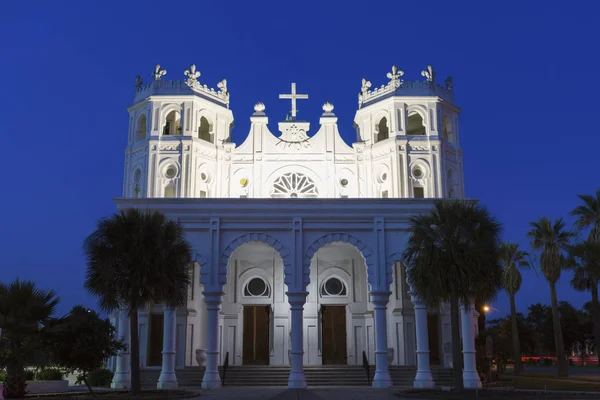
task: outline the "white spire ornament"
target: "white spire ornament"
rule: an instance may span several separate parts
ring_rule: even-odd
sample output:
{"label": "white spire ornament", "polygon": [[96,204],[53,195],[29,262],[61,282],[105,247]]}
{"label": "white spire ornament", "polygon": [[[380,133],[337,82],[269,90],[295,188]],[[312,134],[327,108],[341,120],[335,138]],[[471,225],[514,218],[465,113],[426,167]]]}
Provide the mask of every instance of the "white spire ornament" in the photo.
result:
{"label": "white spire ornament", "polygon": [[387,76],[390,80],[390,83],[395,84],[399,85],[398,86],[402,85],[403,81],[404,80],[400,79],[404,74],[404,71],[400,70],[397,65],[393,64],[391,72],[387,72]]}
{"label": "white spire ornament", "polygon": [[367,93],[372,84],[370,81],[365,78],[363,78],[362,81],[361,92],[363,95]]}
{"label": "white spire ornament", "polygon": [[161,68],[160,64],[156,64],[155,66],[155,70],[152,74],[153,79],[156,80],[161,80],[162,76],[166,75],[167,72],[166,69]]}
{"label": "white spire ornament", "polygon": [[425,77],[428,83],[433,84],[435,80],[436,72],[433,70],[432,65],[428,65],[426,69],[421,72],[421,75]]}
{"label": "white spire ornament", "polygon": [[217,87],[225,94],[229,93],[228,92],[227,85],[227,81],[228,80],[224,79],[219,82],[218,81]]}
{"label": "white spire ornament", "polygon": [[196,68],[195,64],[191,64],[189,68],[184,71],[184,75],[187,76],[186,83],[189,86],[193,86],[197,83],[197,78],[201,75],[199,71],[196,70]]}

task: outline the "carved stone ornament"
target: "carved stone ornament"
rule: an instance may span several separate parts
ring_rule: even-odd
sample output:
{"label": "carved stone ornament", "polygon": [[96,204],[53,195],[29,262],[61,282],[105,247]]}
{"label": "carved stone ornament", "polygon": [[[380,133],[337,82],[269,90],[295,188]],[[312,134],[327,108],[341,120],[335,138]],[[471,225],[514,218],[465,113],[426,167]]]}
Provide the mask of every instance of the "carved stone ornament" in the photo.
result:
{"label": "carved stone ornament", "polygon": [[143,79],[138,75],[137,77],[136,75],[135,87],[139,89],[143,84]]}
{"label": "carved stone ornament", "polygon": [[196,68],[195,64],[191,64],[189,68],[184,71],[184,75],[187,76],[186,84],[189,86],[193,86],[197,83],[197,78],[201,76],[200,72],[196,70]]}
{"label": "carved stone ornament", "polygon": [[451,90],[453,89],[453,80],[451,76],[448,76],[445,81],[446,89]]}
{"label": "carved stone ornament", "polygon": [[361,93],[364,94],[366,94],[371,86],[372,86],[372,83],[365,78],[363,78],[362,81]]}
{"label": "carved stone ornament", "polygon": [[167,71],[165,70],[167,69],[161,68],[160,64],[157,64],[156,63],[154,72],[152,74],[154,80],[161,80],[162,76],[166,75]]}
{"label": "carved stone ornament", "polygon": [[218,82],[217,86],[221,91],[222,92],[226,94],[228,93],[227,85],[227,81],[228,80],[224,79],[219,82]]}
{"label": "carved stone ornament", "polygon": [[258,113],[262,113],[264,112],[266,108],[263,102],[257,102],[254,106],[254,111]]}
{"label": "carved stone ornament", "polygon": [[387,73],[387,77],[391,80],[390,83],[395,83],[401,85],[403,81],[399,78],[404,75],[404,71],[398,69],[398,66],[394,64],[391,71]]}
{"label": "carved stone ornament", "polygon": [[433,84],[435,80],[436,72],[433,70],[432,65],[428,65],[426,69],[421,72],[421,75],[424,76],[429,83]]}
{"label": "carved stone ornament", "polygon": [[331,113],[333,110],[334,109],[334,105],[330,102],[326,102],[322,107],[322,108],[325,113]]}

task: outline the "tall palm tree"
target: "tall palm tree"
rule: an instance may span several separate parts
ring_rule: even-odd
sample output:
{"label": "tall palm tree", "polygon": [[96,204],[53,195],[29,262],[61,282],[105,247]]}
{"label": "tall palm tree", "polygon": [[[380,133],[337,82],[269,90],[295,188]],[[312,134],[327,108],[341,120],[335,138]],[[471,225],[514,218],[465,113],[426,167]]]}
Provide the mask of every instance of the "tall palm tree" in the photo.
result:
{"label": "tall palm tree", "polygon": [[593,332],[594,336],[594,341],[597,349],[600,342],[600,305],[598,293],[598,283],[600,279],[600,242],[594,242],[589,239],[568,247],[569,262],[568,263],[569,267],[573,268],[574,272],[573,276],[570,282],[572,287],[578,291],[590,291],[592,299]]}
{"label": "tall palm tree", "polygon": [[43,290],[37,287],[33,282],[16,280],[9,284],[0,283],[0,365],[6,368],[8,374],[5,384],[6,397],[15,398],[21,398],[25,396],[26,385],[24,367],[33,364],[33,360],[38,359],[45,352],[44,327],[52,320],[52,316],[59,300],[54,290]]}
{"label": "tall palm tree", "polygon": [[598,189],[595,194],[595,198],[593,195],[577,195],[582,200],[584,204],[577,207],[572,211],[569,214],[577,217],[576,226],[580,230],[591,227],[591,230],[588,237],[589,240],[596,243],[600,243],[600,189]]}
{"label": "tall palm tree", "polygon": [[183,228],[178,222],[168,219],[160,212],[142,212],[136,209],[129,209],[115,214],[109,218],[99,219],[96,230],[84,241],[84,248],[87,264],[85,287],[90,293],[98,297],[100,307],[106,311],[126,309],[129,315],[131,338],[131,389],[134,394],[140,392],[139,340],[138,335],[138,308],[159,302],[174,307],[184,306],[187,301],[187,288],[190,283],[189,268],[191,261],[191,247],[184,237]]}
{"label": "tall palm tree", "polygon": [[502,271],[498,262],[499,256],[498,242],[501,226],[483,206],[470,202],[455,200],[440,200],[435,203],[435,207],[430,213],[415,216],[411,219],[409,231],[410,235],[403,257],[408,267],[407,271],[412,290],[429,306],[438,306],[444,302],[450,302],[455,388],[463,389],[461,346],[458,311],[459,302],[468,304],[475,300],[484,301],[493,299],[502,285]]}
{"label": "tall palm tree", "polygon": [[510,302],[513,347],[514,367],[515,373],[521,373],[523,368],[522,365],[520,344],[516,309],[515,296],[520,289],[522,281],[522,276],[518,268],[531,268],[530,263],[525,259],[529,254],[519,249],[519,245],[515,243],[505,242],[500,247],[500,262],[503,267],[503,284],[504,288],[509,295]]}
{"label": "tall palm tree", "polygon": [[553,222],[545,216],[536,221],[530,223],[532,228],[527,234],[531,241],[532,249],[541,251],[540,260],[540,265],[542,272],[549,284],[550,288],[555,344],[558,362],[558,376],[568,376],[568,362],[566,358],[558,309],[558,302],[556,290],[556,283],[560,277],[561,271],[566,265],[566,261],[563,252],[567,248],[570,238],[574,235],[566,230],[562,217]]}

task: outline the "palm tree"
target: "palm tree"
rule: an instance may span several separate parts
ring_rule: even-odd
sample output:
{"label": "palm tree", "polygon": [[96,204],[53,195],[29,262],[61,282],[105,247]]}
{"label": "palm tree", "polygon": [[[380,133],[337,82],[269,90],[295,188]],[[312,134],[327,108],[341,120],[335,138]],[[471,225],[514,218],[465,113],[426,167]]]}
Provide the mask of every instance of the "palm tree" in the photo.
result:
{"label": "palm tree", "polygon": [[131,338],[131,389],[134,394],[140,392],[139,340],[138,335],[138,308],[159,302],[172,307],[180,307],[187,303],[187,288],[190,283],[189,268],[191,261],[191,247],[184,237],[182,226],[178,222],[168,219],[160,212],[142,212],[135,209],[129,209],[115,214],[111,217],[99,220],[96,230],[84,241],[84,248],[87,264],[85,287],[90,293],[98,297],[100,307],[106,311],[126,309],[129,314]]}
{"label": "palm tree", "polygon": [[600,305],[598,293],[598,282],[600,279],[600,242],[592,242],[589,237],[587,240],[568,247],[568,253],[569,257],[568,262],[569,267],[573,268],[574,272],[573,276],[570,282],[572,287],[578,291],[590,291],[592,299],[593,332],[594,336],[594,342],[598,348],[597,344],[600,340]]}
{"label": "palm tree", "polygon": [[553,326],[555,341],[555,345],[558,362],[558,376],[568,376],[568,363],[565,354],[562,331],[559,317],[558,306],[558,302],[556,290],[556,283],[560,277],[561,271],[566,265],[566,260],[562,252],[568,247],[569,239],[574,235],[566,230],[562,217],[553,222],[546,217],[542,217],[537,221],[529,223],[532,228],[527,234],[531,241],[532,249],[541,251],[540,260],[541,270],[549,284],[550,288],[552,311]]}
{"label": "palm tree", "polygon": [[595,243],[600,243],[600,189],[597,189],[595,198],[593,195],[577,195],[582,200],[584,204],[577,207],[572,211],[569,214],[577,217],[576,225],[579,230],[581,230],[591,226],[591,230],[588,237],[589,240]]}
{"label": "palm tree", "polygon": [[39,361],[45,352],[44,327],[51,322],[55,308],[59,301],[55,291],[38,289],[33,282],[17,280],[9,284],[0,283],[0,360],[7,371],[7,376],[5,384],[6,397],[15,398],[25,398],[26,385],[24,368],[37,360]]}
{"label": "palm tree", "polygon": [[529,254],[519,249],[519,244],[507,242],[500,245],[500,262],[503,267],[503,284],[504,288],[509,295],[510,301],[511,320],[514,364],[514,369],[515,373],[521,373],[523,368],[522,365],[516,307],[515,296],[520,289],[522,281],[522,277],[519,268],[531,268],[530,263],[525,259]]}
{"label": "palm tree", "polygon": [[471,202],[439,200],[430,214],[416,215],[411,219],[409,231],[410,235],[403,257],[408,267],[408,277],[411,284],[411,290],[429,306],[438,307],[444,302],[450,302],[455,389],[463,389],[461,346],[458,311],[459,301],[468,304],[474,301],[485,301],[493,299],[502,284],[501,268],[498,262],[499,256],[498,242],[501,226],[483,206]]}

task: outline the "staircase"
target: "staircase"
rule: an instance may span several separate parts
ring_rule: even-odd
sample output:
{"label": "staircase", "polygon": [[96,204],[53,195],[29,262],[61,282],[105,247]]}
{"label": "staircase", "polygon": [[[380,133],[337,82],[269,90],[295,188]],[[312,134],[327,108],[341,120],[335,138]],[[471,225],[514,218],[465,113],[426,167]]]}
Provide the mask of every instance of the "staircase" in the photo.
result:
{"label": "staircase", "polygon": [[[225,378],[225,386],[287,386],[290,370],[290,366],[229,366]],[[305,375],[308,387],[323,386],[367,386],[368,383],[365,370],[360,366],[345,365],[337,366],[304,366]],[[193,386],[200,387],[205,367],[188,367],[176,370],[179,387],[188,387]],[[394,386],[403,386],[412,387],[416,370],[415,366],[389,366],[390,374]],[[432,373],[436,386],[452,386],[453,370],[448,368],[432,367]],[[144,369],[141,373],[142,387],[155,387],[161,371]],[[371,381],[375,371],[375,366],[370,366]],[[223,377],[223,370],[220,366],[220,376]]]}

